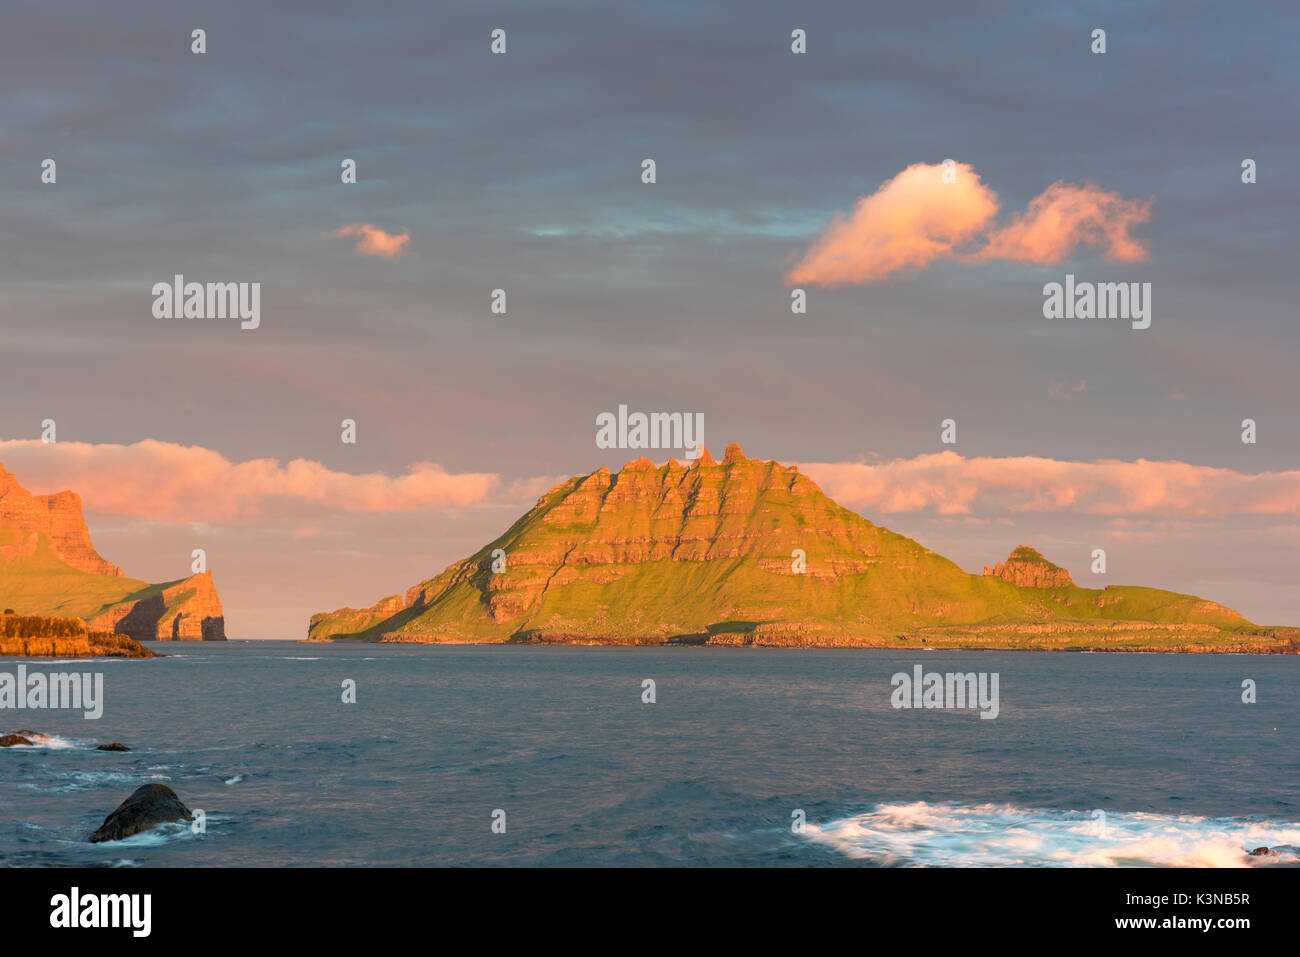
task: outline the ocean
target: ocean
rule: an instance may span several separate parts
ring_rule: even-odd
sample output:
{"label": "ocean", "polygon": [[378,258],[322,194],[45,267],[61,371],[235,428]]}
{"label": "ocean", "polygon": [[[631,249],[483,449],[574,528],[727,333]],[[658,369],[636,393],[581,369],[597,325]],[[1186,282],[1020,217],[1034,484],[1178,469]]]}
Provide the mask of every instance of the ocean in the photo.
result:
{"label": "ocean", "polygon": [[[69,711],[0,710],[0,733],[26,728],[41,733],[34,746],[0,748],[0,863],[7,866],[613,866],[982,866],[1229,866],[1294,864],[1300,840],[1300,703],[1296,657],[1012,652],[314,644],[266,642],[150,644],[163,660],[0,660],[0,670],[103,672],[105,712],[97,721]],[[119,842],[91,845],[86,838],[133,789],[149,782],[164,782],[205,819],[205,832],[174,824]],[[894,708],[891,677],[923,670],[997,674],[999,701],[994,720],[971,708]],[[1248,849],[1282,845],[1279,857],[1249,858]],[[1255,682],[1257,703],[1242,703],[1242,682]],[[130,746],[129,754],[93,750],[112,740]],[[355,682],[355,704],[342,701],[347,680]]]}

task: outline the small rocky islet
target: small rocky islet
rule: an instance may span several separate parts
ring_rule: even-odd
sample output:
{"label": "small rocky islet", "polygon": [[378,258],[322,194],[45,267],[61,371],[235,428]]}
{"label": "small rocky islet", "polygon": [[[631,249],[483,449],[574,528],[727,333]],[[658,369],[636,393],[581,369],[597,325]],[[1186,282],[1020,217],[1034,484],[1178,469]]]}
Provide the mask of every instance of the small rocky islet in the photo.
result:
{"label": "small rocky islet", "polygon": [[[91,844],[120,840],[167,823],[188,822],[193,819],[193,814],[171,787],[156,782],[140,786],[134,791],[111,812],[89,838]],[[21,729],[0,736],[0,747],[28,746],[39,747],[48,736],[29,729]],[[130,752],[131,748],[119,742],[97,745],[93,750],[109,752]]]}
{"label": "small rocky islet", "polygon": [[108,815],[100,826],[90,837],[91,844],[123,839],[167,823],[192,821],[194,815],[169,786],[155,783],[140,786]]}

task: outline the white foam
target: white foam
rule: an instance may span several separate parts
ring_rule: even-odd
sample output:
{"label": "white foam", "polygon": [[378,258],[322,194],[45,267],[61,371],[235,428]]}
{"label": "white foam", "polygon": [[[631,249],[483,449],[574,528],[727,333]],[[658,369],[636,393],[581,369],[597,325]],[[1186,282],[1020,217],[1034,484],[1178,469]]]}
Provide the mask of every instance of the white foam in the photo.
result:
{"label": "white foam", "polygon": [[[1300,823],[1110,811],[1100,820],[1090,811],[1060,811],[987,804],[978,806],[919,802],[907,804],[881,804],[866,812],[820,825],[808,824],[804,833],[808,839],[830,846],[847,857],[887,865],[926,866],[1164,866],[1226,867],[1282,862],[1277,858],[1250,858],[1247,851],[1260,846],[1300,846]],[[1295,854],[1283,854],[1288,863],[1296,863]]]}
{"label": "white foam", "polygon": [[167,822],[118,840],[101,842],[90,846],[110,850],[156,847],[175,842],[190,839],[193,835],[191,825],[185,822]]}
{"label": "white foam", "polygon": [[29,745],[12,745],[13,749],[44,749],[49,750],[82,748],[87,746],[88,742],[40,733],[22,735],[33,743]]}

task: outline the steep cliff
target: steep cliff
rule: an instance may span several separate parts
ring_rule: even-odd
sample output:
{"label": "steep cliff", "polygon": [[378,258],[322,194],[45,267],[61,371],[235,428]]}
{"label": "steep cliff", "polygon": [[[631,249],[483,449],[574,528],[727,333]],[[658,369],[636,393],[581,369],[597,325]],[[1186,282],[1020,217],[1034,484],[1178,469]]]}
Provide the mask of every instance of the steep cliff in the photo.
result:
{"label": "steep cliff", "polygon": [[101,557],[93,546],[83,516],[81,498],[70,490],[43,496],[33,496],[17,482],[15,477],[0,464],[0,527],[27,533],[42,533],[48,537],[56,554],[72,568],[93,574],[115,577],[123,576],[121,569]]}
{"label": "steep cliff", "polygon": [[174,583],[152,586],[147,594],[111,607],[89,621],[89,628],[134,636],[139,640],[179,641],[224,640],[224,613],[209,571]]}
{"label": "steep cliff", "polygon": [[659,467],[642,457],[613,474],[606,467],[556,486],[499,538],[437,575],[369,609],[342,609],[312,617],[308,637],[408,641],[523,641],[617,643],[693,642],[813,645],[878,644],[924,629],[1083,620],[1193,624],[1210,632],[1254,627],[1235,612],[1190,596],[1135,588],[1081,589],[1052,572],[1046,577],[1063,585],[1051,592],[997,575],[974,575],[916,543],[837,505],[796,468],[748,458],[733,444],[719,464],[706,451],[690,466],[673,460]]}
{"label": "steep cliff", "polygon": [[80,497],[71,492],[34,497],[0,465],[0,607],[28,616],[73,616],[86,623],[91,631],[112,632],[138,640],[225,640],[223,608],[209,572],[176,581],[156,585],[129,578],[95,551],[83,517]]}

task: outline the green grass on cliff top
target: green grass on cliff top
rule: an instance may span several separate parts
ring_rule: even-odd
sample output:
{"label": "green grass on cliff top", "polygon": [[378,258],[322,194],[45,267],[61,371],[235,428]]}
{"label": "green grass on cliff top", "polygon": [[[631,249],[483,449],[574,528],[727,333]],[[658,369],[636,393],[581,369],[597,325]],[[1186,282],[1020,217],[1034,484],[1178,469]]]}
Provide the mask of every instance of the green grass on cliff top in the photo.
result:
{"label": "green grass on cliff top", "polygon": [[[39,541],[34,555],[9,558],[0,556],[0,609],[11,608],[21,615],[60,616],[90,619],[118,603],[151,597],[176,583],[153,584],[125,577],[109,577],[81,571],[68,565],[56,554],[48,537],[39,532]],[[0,547],[16,546],[31,534],[10,529],[0,529]]]}

